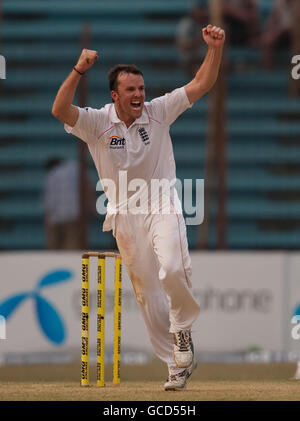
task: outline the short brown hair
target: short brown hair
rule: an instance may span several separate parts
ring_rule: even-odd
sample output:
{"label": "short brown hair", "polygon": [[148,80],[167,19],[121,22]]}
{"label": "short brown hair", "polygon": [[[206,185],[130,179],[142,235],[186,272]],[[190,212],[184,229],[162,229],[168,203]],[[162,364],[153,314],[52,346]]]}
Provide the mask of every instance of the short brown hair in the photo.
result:
{"label": "short brown hair", "polygon": [[118,89],[117,88],[117,81],[119,74],[124,72],[126,73],[130,73],[143,76],[143,74],[136,65],[132,64],[118,64],[109,70],[108,74],[109,84],[110,91]]}

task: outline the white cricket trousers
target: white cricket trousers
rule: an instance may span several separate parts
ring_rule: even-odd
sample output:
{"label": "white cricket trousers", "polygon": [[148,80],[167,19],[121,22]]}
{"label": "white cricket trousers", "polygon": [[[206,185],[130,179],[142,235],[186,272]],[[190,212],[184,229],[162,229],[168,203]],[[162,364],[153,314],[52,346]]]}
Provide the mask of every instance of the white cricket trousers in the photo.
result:
{"label": "white cricket trousers", "polygon": [[177,368],[173,358],[173,348],[174,342],[172,333],[185,329],[190,329],[199,314],[199,306],[192,293],[191,286],[191,260],[189,255],[184,218],[181,214],[174,214],[134,215],[129,213],[125,215],[116,215],[114,232],[119,250],[131,280],[138,304],[142,313],[152,345],[157,356],[168,364],[169,374],[175,374],[182,370]]}

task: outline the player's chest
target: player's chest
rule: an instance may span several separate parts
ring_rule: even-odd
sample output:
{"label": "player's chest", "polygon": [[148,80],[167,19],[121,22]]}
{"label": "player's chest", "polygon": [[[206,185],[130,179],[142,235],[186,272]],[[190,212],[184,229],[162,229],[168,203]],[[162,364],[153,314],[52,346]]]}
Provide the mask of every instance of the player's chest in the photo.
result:
{"label": "player's chest", "polygon": [[105,134],[105,135],[102,139],[102,146],[108,158],[117,158],[119,159],[132,156],[136,159],[138,157],[143,157],[149,154],[153,150],[154,142],[152,135],[151,127],[148,125],[143,126],[139,125],[135,125],[128,130],[122,126],[115,126]]}

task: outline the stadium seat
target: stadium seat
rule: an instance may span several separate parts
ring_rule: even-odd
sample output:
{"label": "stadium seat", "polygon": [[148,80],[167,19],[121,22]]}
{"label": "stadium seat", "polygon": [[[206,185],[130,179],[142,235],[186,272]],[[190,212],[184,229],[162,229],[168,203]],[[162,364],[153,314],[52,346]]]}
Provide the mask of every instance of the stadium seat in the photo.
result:
{"label": "stadium seat", "polygon": [[[90,28],[90,47],[99,51],[101,59],[88,74],[88,105],[98,107],[110,100],[107,78],[108,69],[116,62],[134,62],[143,70],[146,82],[148,100],[186,84],[190,77],[180,68],[179,55],[174,41],[179,19],[188,12],[191,3],[180,0],[123,1],[119,0],[104,1],[60,0],[9,0],[2,4],[4,18],[1,26],[2,52],[8,63],[8,77],[2,84],[0,139],[0,217],[4,223],[0,227],[0,249],[40,249],[45,247],[45,236],[43,222],[42,191],[46,174],[45,164],[51,157],[74,158],[78,157],[78,141],[64,132],[62,124],[51,116],[51,109],[57,90],[70,71],[82,47],[81,37],[84,28]],[[285,230],[285,220],[297,223],[300,208],[296,194],[300,186],[300,145],[298,141],[300,133],[299,113],[300,101],[288,98],[290,75],[279,67],[269,73],[260,68],[261,54],[259,48],[229,47],[227,56],[229,64],[226,132],[228,165],[226,184],[228,195],[228,213],[227,244],[230,249],[280,248],[284,247],[294,249],[300,246],[299,229]],[[171,129],[178,179],[205,178],[206,141],[210,111],[210,96],[206,95],[180,118]],[[91,222],[89,228],[89,245],[94,248],[104,249],[113,247],[113,239],[110,233],[102,233],[101,228],[103,217]],[[218,214],[216,191],[210,204],[209,248],[216,248],[218,243],[216,230]],[[191,248],[196,248],[201,228],[192,226],[187,228]],[[259,5],[263,25],[272,6],[272,0],[260,0]],[[269,229],[264,223],[265,220],[277,220],[278,227]],[[98,178],[90,157],[88,163],[94,181]],[[278,57],[288,59],[287,52],[280,52]],[[218,145],[214,149],[218,157]]]}

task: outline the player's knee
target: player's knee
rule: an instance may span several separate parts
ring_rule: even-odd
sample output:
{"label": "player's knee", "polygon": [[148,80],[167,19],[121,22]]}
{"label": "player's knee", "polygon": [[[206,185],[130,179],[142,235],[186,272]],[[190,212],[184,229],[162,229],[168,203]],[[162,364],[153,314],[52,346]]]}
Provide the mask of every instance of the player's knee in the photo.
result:
{"label": "player's knee", "polygon": [[165,278],[169,278],[180,277],[182,272],[182,264],[179,262],[173,259],[167,259],[162,266],[164,274],[165,274]]}

